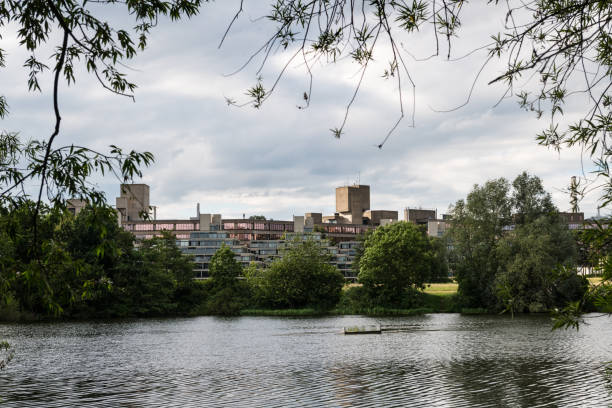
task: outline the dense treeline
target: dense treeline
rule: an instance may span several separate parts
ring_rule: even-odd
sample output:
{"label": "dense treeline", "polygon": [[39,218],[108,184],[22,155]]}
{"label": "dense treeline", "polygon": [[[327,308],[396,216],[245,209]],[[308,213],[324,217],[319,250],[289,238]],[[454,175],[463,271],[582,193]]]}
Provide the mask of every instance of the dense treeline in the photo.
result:
{"label": "dense treeline", "polygon": [[[427,237],[424,230],[407,223],[400,223],[379,229],[365,239],[361,256],[362,271],[359,276],[364,286],[343,290],[345,278],[330,262],[331,256],[320,242],[304,235],[286,243],[280,257],[265,267],[253,264],[244,271],[229,247],[223,246],[210,261],[210,280],[193,281],[193,264],[190,258],[182,255],[171,234],[145,241],[135,248],[133,235],[119,228],[114,210],[106,207],[87,207],[76,216],[56,209],[43,208],[38,215],[37,230],[33,228],[34,204],[3,210],[0,216],[1,314],[3,318],[39,318],[44,317],[92,318],[209,314],[236,315],[247,309],[304,309],[319,313],[328,311],[339,305],[347,312],[357,312],[378,307],[404,308],[418,306],[413,296],[435,275],[447,275],[440,246]],[[394,276],[396,265],[399,273]]]}
{"label": "dense treeline", "polygon": [[[34,224],[34,203],[0,209],[0,276],[1,314],[3,318],[60,316],[75,318],[217,314],[230,315],[263,310],[307,310],[318,313],[334,310],[339,313],[391,313],[432,306],[423,290],[428,282],[445,282],[452,276],[458,284],[458,295],[442,309],[446,311],[467,309],[494,312],[543,312],[582,302],[589,282],[575,272],[578,263],[587,259],[593,245],[588,232],[573,234],[563,222],[539,178],[523,173],[510,183],[504,179],[490,180],[481,186],[475,185],[465,200],[459,200],[451,209],[452,222],[449,233],[443,238],[428,237],[424,227],[405,222],[397,222],[371,231],[364,236],[354,263],[359,285],[346,286],[342,274],[330,263],[331,257],[321,242],[302,235],[287,242],[279,257],[266,266],[253,264],[244,270],[229,247],[223,246],[210,261],[210,280],[193,281],[193,261],[181,253],[170,234],[142,242],[136,248],[133,235],[118,226],[115,211],[106,207],[87,207],[76,216],[56,209],[43,208]],[[612,291],[605,287],[598,291],[600,305],[609,302]],[[609,250],[610,242],[597,246],[599,252]]]}
{"label": "dense treeline", "polygon": [[507,310],[511,312],[539,312],[554,309],[581,298],[588,287],[588,280],[576,274],[577,260],[577,245],[575,237],[562,220],[549,195],[543,188],[541,180],[524,172],[515,179],[511,185],[505,178],[487,181],[483,186],[475,185],[465,200],[459,200],[451,210],[453,220],[449,238],[453,248],[450,254],[450,262],[459,286],[459,302],[464,306],[472,308],[483,308],[490,311]]}
{"label": "dense treeline", "polygon": [[3,209],[0,215],[0,245],[1,281],[0,292],[4,317],[23,317],[60,316],[80,318],[101,317],[150,316],[187,313],[198,300],[198,288],[193,281],[192,263],[180,253],[172,237],[168,235],[144,242],[140,248],[134,248],[134,236],[119,227],[114,210],[104,207],[88,207],[75,216],[55,209],[43,208],[38,217],[37,229],[33,227],[34,203],[13,208]]}

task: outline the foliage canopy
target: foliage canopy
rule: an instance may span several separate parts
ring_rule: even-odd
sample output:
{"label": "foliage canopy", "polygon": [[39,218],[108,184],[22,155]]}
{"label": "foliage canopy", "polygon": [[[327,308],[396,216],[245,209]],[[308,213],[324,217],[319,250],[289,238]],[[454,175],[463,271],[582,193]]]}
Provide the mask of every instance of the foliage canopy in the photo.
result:
{"label": "foliage canopy", "polygon": [[403,301],[410,289],[422,289],[431,276],[433,263],[435,256],[431,242],[423,230],[411,223],[405,222],[397,222],[377,229],[366,238],[362,254],[359,260],[360,271],[358,276],[359,282],[363,284],[370,298],[377,305],[389,305],[398,304]]}
{"label": "foliage canopy", "polygon": [[453,247],[451,258],[459,288],[458,292],[467,307],[482,307],[492,310],[506,309],[511,312],[542,311],[561,306],[567,301],[579,298],[586,289],[585,280],[576,276],[576,242],[572,234],[562,222],[548,194],[543,188],[541,180],[524,172],[515,178],[512,186],[503,178],[489,181],[482,186],[475,185],[465,201],[460,199],[452,209],[452,226],[450,233]]}
{"label": "foliage canopy", "polygon": [[320,242],[304,237],[297,236],[283,249],[282,257],[273,261],[268,268],[262,269],[252,265],[246,272],[247,280],[252,288],[255,301],[267,306],[286,308],[314,307],[320,309],[330,309],[338,302],[344,281],[343,275],[333,266],[328,263],[330,255]]}

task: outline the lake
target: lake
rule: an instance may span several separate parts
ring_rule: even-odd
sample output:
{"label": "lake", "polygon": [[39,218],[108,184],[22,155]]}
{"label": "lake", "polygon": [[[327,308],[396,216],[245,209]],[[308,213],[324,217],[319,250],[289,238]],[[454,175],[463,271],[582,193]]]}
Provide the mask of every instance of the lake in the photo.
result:
{"label": "lake", "polygon": [[[103,407],[112,406],[135,407],[292,407],[315,406],[348,407],[401,407],[612,407],[612,379],[606,373],[606,363],[612,360],[612,318],[591,316],[579,331],[552,331],[549,316],[465,316],[457,314],[430,314],[416,317],[374,318],[355,316],[307,318],[254,317],[220,318],[211,317],[0,325],[0,336],[14,346],[15,358],[0,375],[0,407]],[[341,333],[344,326],[369,324],[395,326],[396,330],[375,334],[346,336]]]}

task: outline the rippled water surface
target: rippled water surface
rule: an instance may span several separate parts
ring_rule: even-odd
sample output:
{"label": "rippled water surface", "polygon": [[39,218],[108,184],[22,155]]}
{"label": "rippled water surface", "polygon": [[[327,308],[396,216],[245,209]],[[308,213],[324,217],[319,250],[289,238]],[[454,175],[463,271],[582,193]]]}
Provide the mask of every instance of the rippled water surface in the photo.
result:
{"label": "rippled water surface", "polygon": [[[15,347],[16,357],[0,375],[0,406],[13,407],[105,407],[109,406],[142,407],[256,406],[265,407],[339,406],[474,407],[612,407],[612,388],[605,363],[612,360],[612,320],[606,317],[590,319],[590,325],[581,327],[580,331],[551,331],[548,317],[463,316],[455,314],[433,314],[419,317],[377,319],[360,317],[298,318],[245,317],[226,319],[207,317],[187,319],[141,320],[113,322],[0,325],[0,338],[8,340]],[[344,336],[341,332],[343,326],[373,324],[401,326],[401,330],[387,331],[382,334]]]}

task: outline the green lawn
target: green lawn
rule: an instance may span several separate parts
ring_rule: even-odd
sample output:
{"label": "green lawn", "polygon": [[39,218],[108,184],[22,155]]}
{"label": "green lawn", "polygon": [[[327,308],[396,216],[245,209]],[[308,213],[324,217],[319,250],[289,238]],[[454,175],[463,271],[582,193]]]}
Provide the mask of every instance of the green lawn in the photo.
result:
{"label": "green lawn", "polygon": [[432,309],[437,312],[452,312],[456,311],[455,298],[458,286],[457,283],[432,283],[427,285],[424,291],[424,307]]}
{"label": "green lawn", "polygon": [[432,283],[430,284],[426,284],[426,288],[423,293],[430,294],[440,296],[451,296],[457,293],[458,283]]}

